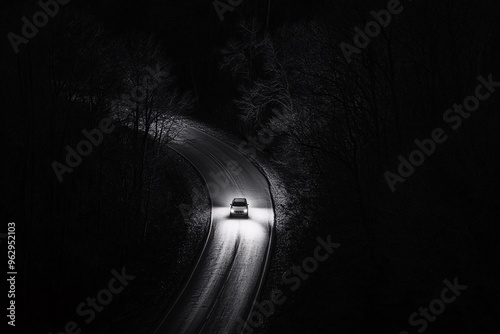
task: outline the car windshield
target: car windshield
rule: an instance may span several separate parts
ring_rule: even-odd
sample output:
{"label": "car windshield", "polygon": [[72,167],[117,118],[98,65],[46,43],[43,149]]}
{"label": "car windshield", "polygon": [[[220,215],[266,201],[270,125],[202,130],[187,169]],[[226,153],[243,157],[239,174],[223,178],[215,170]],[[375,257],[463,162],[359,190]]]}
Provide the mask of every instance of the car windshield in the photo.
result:
{"label": "car windshield", "polygon": [[233,205],[236,206],[246,206],[246,199],[239,198],[235,198],[233,201]]}

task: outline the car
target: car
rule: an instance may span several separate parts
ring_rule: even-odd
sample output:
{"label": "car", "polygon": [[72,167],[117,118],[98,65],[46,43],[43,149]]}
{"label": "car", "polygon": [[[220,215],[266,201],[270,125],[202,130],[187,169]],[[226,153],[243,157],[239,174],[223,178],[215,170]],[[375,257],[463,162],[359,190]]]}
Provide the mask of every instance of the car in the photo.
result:
{"label": "car", "polygon": [[248,205],[246,198],[234,198],[232,202],[231,204],[230,202],[230,217],[237,216],[244,216],[248,217]]}

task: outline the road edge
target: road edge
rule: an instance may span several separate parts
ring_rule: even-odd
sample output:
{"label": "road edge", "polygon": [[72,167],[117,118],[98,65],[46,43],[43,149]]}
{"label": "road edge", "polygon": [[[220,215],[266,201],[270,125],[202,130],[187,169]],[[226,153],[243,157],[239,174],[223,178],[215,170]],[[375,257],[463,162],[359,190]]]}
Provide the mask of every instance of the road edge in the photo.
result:
{"label": "road edge", "polygon": [[210,212],[210,221],[208,231],[205,237],[205,241],[197,260],[195,264],[190,272],[188,279],[180,291],[177,295],[174,302],[167,307],[168,310],[159,322],[158,324],[153,327],[154,331],[151,333],[156,334],[158,330],[167,318],[170,313],[174,308],[190,282],[199,264],[208,244],[209,239],[213,229],[213,214],[212,216],[213,209],[213,205],[211,196],[209,188],[207,186],[207,181],[203,175],[200,171],[186,156],[170,145],[167,144],[167,147],[173,150],[189,163],[196,171],[203,181],[204,185],[207,190],[209,195],[208,198],[211,209]]}

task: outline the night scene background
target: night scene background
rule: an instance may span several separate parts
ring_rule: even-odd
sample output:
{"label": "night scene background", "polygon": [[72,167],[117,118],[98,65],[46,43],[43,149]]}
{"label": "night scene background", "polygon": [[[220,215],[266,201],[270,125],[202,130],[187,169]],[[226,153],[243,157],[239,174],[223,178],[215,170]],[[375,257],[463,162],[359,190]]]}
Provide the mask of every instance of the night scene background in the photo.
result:
{"label": "night scene background", "polygon": [[[18,0],[1,4],[1,88],[2,114],[1,227],[3,316],[2,333],[159,333],[384,333],[499,334],[500,184],[500,2],[496,0],[389,0],[377,1],[331,0],[120,0]],[[230,204],[234,197],[248,199],[247,216],[234,216]]]}

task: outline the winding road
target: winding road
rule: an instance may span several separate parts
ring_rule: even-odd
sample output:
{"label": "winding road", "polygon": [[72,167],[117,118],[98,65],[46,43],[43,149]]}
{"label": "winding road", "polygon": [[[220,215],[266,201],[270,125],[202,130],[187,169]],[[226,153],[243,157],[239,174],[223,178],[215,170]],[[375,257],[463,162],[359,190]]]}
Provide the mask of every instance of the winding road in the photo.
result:
{"label": "winding road", "polygon": [[[268,182],[258,169],[242,154],[216,138],[194,128],[185,128],[181,134],[180,139],[169,146],[186,158],[196,167],[203,177],[210,193],[212,209],[210,230],[202,252],[188,281],[154,332],[155,334],[208,333],[239,333],[250,312],[262,285],[270,253],[273,232],[274,212]],[[249,204],[249,218],[229,218],[229,205],[234,197],[246,197]]]}

